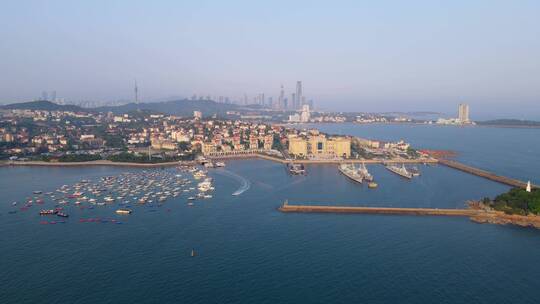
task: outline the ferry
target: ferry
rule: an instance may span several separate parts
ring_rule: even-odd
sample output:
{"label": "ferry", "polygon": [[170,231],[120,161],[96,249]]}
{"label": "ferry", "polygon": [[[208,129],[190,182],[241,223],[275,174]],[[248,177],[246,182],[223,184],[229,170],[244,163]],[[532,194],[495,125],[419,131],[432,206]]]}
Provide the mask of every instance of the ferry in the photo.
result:
{"label": "ferry", "polygon": [[121,215],[130,214],[132,213],[132,210],[123,208],[119,208],[121,209],[117,209],[116,212],[118,214],[123,214]]}
{"label": "ferry", "polygon": [[389,164],[385,166],[385,167],[392,172],[393,172],[403,177],[410,179],[413,177],[413,174],[407,170],[403,164],[400,166]]}

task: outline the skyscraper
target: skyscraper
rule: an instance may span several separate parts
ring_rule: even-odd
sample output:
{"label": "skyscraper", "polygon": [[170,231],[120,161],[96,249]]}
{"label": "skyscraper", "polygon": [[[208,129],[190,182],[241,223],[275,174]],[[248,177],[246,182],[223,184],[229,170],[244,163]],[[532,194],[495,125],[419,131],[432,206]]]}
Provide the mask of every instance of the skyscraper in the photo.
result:
{"label": "skyscraper", "polygon": [[294,102],[294,109],[300,109],[302,100],[302,83],[301,81],[297,81],[296,88],[296,99],[292,102]]}
{"label": "skyscraper", "polygon": [[280,94],[278,100],[278,108],[281,110],[286,109],[285,99],[284,94],[284,90],[283,85],[281,85],[281,89]]}
{"label": "skyscraper", "polygon": [[462,123],[470,123],[469,114],[469,105],[467,104],[459,104],[458,109],[458,120]]}
{"label": "skyscraper", "polygon": [[292,93],[291,98],[290,109],[295,110],[297,109],[296,104],[296,99],[297,97],[295,93]]}

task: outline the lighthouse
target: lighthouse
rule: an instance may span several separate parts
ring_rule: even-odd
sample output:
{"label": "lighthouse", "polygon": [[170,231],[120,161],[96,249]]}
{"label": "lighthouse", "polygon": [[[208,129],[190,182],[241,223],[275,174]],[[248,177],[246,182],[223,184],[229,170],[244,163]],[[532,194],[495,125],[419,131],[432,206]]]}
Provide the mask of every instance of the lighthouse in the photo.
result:
{"label": "lighthouse", "polygon": [[526,192],[529,192],[530,194],[531,190],[531,184],[529,180],[527,183],[526,190]]}

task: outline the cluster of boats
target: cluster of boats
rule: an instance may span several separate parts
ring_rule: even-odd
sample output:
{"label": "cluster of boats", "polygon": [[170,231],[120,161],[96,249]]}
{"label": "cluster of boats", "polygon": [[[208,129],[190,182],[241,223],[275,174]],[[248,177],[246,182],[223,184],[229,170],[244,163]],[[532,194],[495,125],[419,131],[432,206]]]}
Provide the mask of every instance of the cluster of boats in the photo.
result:
{"label": "cluster of boats", "polygon": [[375,188],[379,185],[374,182],[374,178],[369,172],[367,168],[363,162],[360,166],[356,166],[355,164],[351,163],[349,164],[345,163],[339,165],[339,171],[347,177],[354,181],[362,184],[364,181],[368,183],[368,188]]}
{"label": "cluster of boats", "polygon": [[[114,176],[105,176],[96,181],[84,180],[71,185],[63,185],[52,192],[33,191],[33,196],[29,196],[20,210],[25,211],[34,205],[52,204],[54,207],[50,209],[41,209],[38,215],[47,216],[69,217],[65,210],[70,210],[70,207],[77,207],[81,209],[93,209],[100,206],[118,205],[115,213],[121,215],[127,215],[133,212],[131,208],[135,206],[160,207],[169,199],[180,197],[184,192],[186,196],[191,195],[188,199],[188,205],[193,205],[193,199],[207,199],[213,196],[208,193],[215,189],[212,183],[212,178],[207,176],[207,171],[193,166],[188,167],[179,167],[177,171],[156,169],[124,173]],[[18,202],[13,202],[12,206],[17,206]],[[13,209],[11,213],[17,213]],[[189,172],[189,174],[182,173]]]}

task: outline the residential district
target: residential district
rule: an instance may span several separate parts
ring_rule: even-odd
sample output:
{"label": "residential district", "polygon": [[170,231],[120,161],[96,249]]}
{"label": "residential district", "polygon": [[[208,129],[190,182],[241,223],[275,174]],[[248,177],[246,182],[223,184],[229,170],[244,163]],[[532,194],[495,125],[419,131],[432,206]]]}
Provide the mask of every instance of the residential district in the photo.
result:
{"label": "residential district", "polygon": [[0,155],[3,160],[20,161],[72,162],[98,160],[108,160],[121,162],[153,163],[186,160],[192,160],[198,157],[227,156],[258,154],[287,160],[298,159],[317,161],[356,159],[388,160],[393,159],[418,159],[429,156],[411,148],[405,141],[387,142],[348,136],[340,136],[324,134],[315,129],[298,129],[288,125],[229,119],[203,118],[203,113],[196,111],[189,117],[183,117],[138,111],[117,115],[111,113],[29,110],[14,109],[0,111]]}

